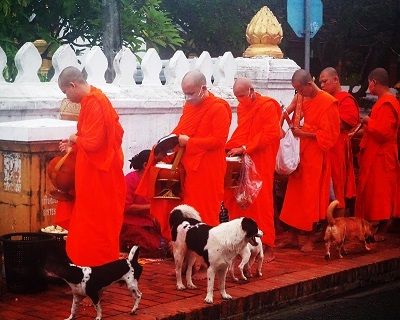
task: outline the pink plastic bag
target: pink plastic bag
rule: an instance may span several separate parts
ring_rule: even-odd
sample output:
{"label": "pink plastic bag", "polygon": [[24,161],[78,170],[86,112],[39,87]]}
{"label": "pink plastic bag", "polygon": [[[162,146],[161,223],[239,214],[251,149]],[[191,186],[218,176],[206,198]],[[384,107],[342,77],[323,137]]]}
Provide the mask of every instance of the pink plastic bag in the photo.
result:
{"label": "pink plastic bag", "polygon": [[263,183],[257,171],[254,163],[249,155],[245,154],[242,161],[242,167],[238,187],[236,188],[235,197],[236,201],[241,208],[244,209],[248,208],[254,201],[257,197],[262,187]]}

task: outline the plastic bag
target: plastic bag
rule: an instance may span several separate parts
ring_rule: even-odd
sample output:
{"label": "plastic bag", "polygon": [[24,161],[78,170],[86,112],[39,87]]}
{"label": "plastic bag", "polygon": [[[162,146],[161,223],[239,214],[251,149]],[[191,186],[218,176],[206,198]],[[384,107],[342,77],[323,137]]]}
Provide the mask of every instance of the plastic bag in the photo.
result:
{"label": "plastic bag", "polygon": [[257,171],[254,163],[249,155],[245,154],[243,157],[242,169],[241,170],[238,187],[236,188],[235,197],[236,201],[241,208],[245,209],[251,205],[257,197],[263,183]]}
{"label": "plastic bag", "polygon": [[280,145],[277,153],[275,171],[279,174],[288,175],[295,171],[300,161],[300,139],[297,137],[295,137],[290,129],[288,129],[284,137],[280,141]]}

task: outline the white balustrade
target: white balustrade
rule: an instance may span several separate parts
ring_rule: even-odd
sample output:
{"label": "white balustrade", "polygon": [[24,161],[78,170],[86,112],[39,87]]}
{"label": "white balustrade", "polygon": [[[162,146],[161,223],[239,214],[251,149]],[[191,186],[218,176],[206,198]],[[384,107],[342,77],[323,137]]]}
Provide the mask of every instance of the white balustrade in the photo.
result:
{"label": "white balustrade", "polygon": [[[73,66],[86,71],[88,83],[98,86],[108,96],[119,115],[124,132],[123,148],[126,160],[144,148],[149,148],[161,137],[168,134],[175,126],[181,113],[184,101],[180,86],[183,76],[190,70],[198,69],[205,75],[208,87],[214,94],[227,100],[234,110],[237,103],[232,91],[235,77],[244,76],[252,80],[257,90],[286,103],[290,102],[294,92],[290,82],[293,71],[299,68],[292,60],[264,58],[255,59],[243,58],[234,58],[231,52],[226,52],[222,57],[212,58],[206,50],[197,58],[188,59],[182,51],[176,51],[169,60],[162,60],[155,49],[148,49],[142,56],[141,64],[137,60],[138,53],[133,53],[125,47],[118,52],[113,62],[116,73],[113,83],[106,83],[105,74],[108,64],[105,56],[99,46],[93,47],[82,56],[77,56],[69,45],[64,45],[57,49],[52,58],[54,75],[50,82],[40,82],[38,73],[42,60],[38,51],[32,43],[26,43],[18,52],[14,59],[19,73],[13,83],[6,82],[0,73],[0,122],[44,118],[58,118],[61,101],[65,96],[58,88],[57,81],[60,73],[66,66]],[[0,47],[0,71],[4,71],[7,61],[4,52]],[[230,132],[234,130],[236,124],[234,120]],[[125,171],[129,170],[128,163],[125,163]]]}

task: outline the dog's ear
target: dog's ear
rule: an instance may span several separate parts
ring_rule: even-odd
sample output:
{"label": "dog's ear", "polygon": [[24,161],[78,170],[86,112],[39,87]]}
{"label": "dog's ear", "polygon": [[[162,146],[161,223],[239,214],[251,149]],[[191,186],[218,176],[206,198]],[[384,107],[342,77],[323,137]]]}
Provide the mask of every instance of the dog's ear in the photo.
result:
{"label": "dog's ear", "polygon": [[255,236],[258,232],[258,228],[257,224],[254,220],[250,218],[244,217],[241,224],[242,225],[242,229],[246,232],[247,236],[247,237],[251,237]]}

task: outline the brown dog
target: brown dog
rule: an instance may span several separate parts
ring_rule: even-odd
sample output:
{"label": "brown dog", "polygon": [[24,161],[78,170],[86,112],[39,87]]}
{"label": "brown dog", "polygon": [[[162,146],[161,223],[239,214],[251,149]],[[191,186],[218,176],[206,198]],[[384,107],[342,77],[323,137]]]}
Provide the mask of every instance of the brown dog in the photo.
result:
{"label": "brown dog", "polygon": [[344,243],[345,241],[358,240],[362,242],[366,250],[370,250],[368,244],[375,241],[374,238],[375,231],[371,224],[364,219],[355,217],[343,217],[333,218],[333,211],[340,202],[334,199],[330,204],[327,210],[327,218],[328,224],[324,238],[326,250],[325,259],[330,259],[330,250],[331,244],[335,245],[338,249],[339,257],[342,258],[342,249],[345,254]]}

